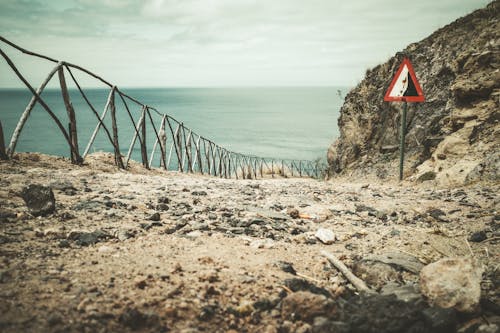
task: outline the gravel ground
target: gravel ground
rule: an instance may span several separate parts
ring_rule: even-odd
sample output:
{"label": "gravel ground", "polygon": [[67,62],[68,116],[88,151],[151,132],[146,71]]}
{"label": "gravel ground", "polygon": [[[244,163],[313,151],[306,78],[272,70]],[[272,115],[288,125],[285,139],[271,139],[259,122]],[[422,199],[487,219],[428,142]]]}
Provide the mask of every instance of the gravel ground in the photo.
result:
{"label": "gravel ground", "polygon": [[[422,298],[416,303],[398,303],[388,289],[415,286],[418,297],[419,267],[446,257],[471,256],[484,268],[481,309],[472,314],[445,314],[452,321],[449,331],[484,332],[479,327],[500,324],[499,315],[499,184],[480,183],[458,188],[438,188],[432,182],[414,183],[381,182],[373,179],[336,179],[331,181],[291,178],[252,180],[232,180],[143,169],[134,163],[128,171],[117,170],[112,164],[113,156],[105,154],[92,154],[84,166],[73,166],[66,159],[37,154],[22,153],[9,162],[0,161],[0,332],[123,332],[131,331],[218,332],[342,332],[409,331],[439,331],[436,322],[423,319],[430,308]],[[36,217],[22,198],[23,188],[32,184],[49,185],[55,196],[55,212]],[[335,255],[376,292],[374,296],[362,295],[319,253],[324,250]],[[365,260],[373,255],[404,256],[403,264]],[[407,266],[412,261],[418,268],[412,272]],[[382,307],[388,311],[373,311]]]}

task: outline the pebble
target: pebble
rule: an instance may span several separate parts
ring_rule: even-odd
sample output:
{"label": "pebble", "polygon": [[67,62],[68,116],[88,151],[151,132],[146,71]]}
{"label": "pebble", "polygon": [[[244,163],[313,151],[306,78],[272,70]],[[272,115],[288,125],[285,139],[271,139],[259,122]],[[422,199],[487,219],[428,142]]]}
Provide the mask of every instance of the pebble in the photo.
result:
{"label": "pebble", "polygon": [[275,242],[269,239],[259,239],[252,241],[249,245],[254,248],[261,249],[270,249],[274,247],[275,247]]}
{"label": "pebble", "polygon": [[474,242],[481,242],[487,239],[487,235],[485,231],[479,231],[471,234],[469,238],[469,241]]}
{"label": "pebble", "polygon": [[253,306],[253,302],[247,300],[243,300],[245,301],[240,302],[236,309],[237,313],[241,316],[246,316],[250,314],[254,310]]}
{"label": "pebble", "polygon": [[202,232],[198,230],[193,230],[195,231],[192,231],[186,234],[185,237],[192,239],[195,239],[201,236],[202,236]]}
{"label": "pebble", "polygon": [[334,233],[330,229],[320,228],[320,230],[319,228],[315,234],[315,237],[321,241],[322,243],[327,244],[327,245],[332,244],[336,241],[336,237]]}
{"label": "pebble", "polygon": [[148,219],[152,221],[160,221],[161,219],[160,213],[156,212],[152,214]]}

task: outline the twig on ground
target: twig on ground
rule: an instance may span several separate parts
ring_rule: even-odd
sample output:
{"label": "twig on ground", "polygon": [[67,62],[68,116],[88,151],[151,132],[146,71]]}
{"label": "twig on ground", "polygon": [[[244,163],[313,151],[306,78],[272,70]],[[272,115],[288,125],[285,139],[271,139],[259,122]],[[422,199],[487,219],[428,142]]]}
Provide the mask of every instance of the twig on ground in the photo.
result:
{"label": "twig on ground", "polygon": [[331,264],[337,268],[347,279],[358,291],[363,291],[369,293],[373,293],[372,289],[369,289],[365,282],[360,279],[353,274],[345,265],[345,264],[332,254],[325,251],[321,251],[321,254],[329,260]]}
{"label": "twig on ground", "polygon": [[496,236],[494,237],[488,238],[480,242],[483,243],[497,240],[500,240],[500,236]]}
{"label": "twig on ground", "polygon": [[281,289],[282,288],[289,293],[292,294],[293,292],[291,289],[284,285],[281,285]]}
{"label": "twig on ground", "polygon": [[299,277],[303,278],[307,280],[309,280],[318,284],[321,283],[320,281],[314,278],[297,272],[296,275]]}
{"label": "twig on ground", "polygon": [[471,257],[474,258],[474,254],[470,244],[466,237],[464,239],[467,246],[469,250]]}

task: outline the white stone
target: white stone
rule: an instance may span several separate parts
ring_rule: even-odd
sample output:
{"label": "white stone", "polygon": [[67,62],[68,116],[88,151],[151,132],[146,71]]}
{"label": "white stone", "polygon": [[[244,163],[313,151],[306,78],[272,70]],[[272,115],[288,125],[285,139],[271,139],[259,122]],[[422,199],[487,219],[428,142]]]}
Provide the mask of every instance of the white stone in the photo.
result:
{"label": "white stone", "polygon": [[103,245],[98,248],[98,252],[103,253],[112,252],[113,250],[114,249],[110,247],[105,245]]}
{"label": "white stone", "polygon": [[274,247],[275,245],[274,241],[273,241],[269,239],[257,239],[259,240],[252,241],[250,244],[251,247],[258,249],[270,249]]}
{"label": "white stone", "polygon": [[335,242],[336,238],[334,232],[329,229],[319,228],[321,229],[318,229],[315,235],[315,237],[319,239],[322,243],[327,244],[331,244]]}
{"label": "white stone", "polygon": [[481,292],[480,284],[482,276],[482,269],[474,264],[473,260],[469,258],[445,258],[424,267],[420,273],[420,288],[423,294],[427,297],[430,304],[439,306],[445,308],[454,308],[459,311],[464,312],[472,312],[476,310],[479,304]]}

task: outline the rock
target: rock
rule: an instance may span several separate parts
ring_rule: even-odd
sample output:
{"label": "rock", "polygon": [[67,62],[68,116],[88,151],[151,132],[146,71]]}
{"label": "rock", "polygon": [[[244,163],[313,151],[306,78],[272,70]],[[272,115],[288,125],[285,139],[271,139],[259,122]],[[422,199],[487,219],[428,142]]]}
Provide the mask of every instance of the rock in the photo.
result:
{"label": "rock", "polygon": [[456,327],[458,323],[456,313],[454,309],[446,309],[438,307],[432,307],[423,310],[422,313],[425,322],[430,329],[435,332],[444,332],[442,333],[451,332],[449,333],[456,332]]}
{"label": "rock", "polygon": [[472,312],[476,310],[479,304],[481,292],[480,284],[482,275],[482,269],[475,266],[472,259],[468,258],[446,258],[430,264],[424,267],[420,273],[420,288],[423,294],[427,297],[430,304],[439,306],[445,308],[449,308],[453,307],[460,312]]}
{"label": "rock", "polygon": [[124,241],[134,237],[135,235],[135,230],[131,229],[120,229],[116,231],[115,230],[114,236],[119,239],[117,240]]}
{"label": "rock", "polygon": [[137,277],[134,281],[134,283],[135,287],[141,289],[145,289],[148,284],[147,283],[147,278],[143,277]]}
{"label": "rock", "polygon": [[159,325],[159,320],[158,316],[154,314],[147,314],[140,311],[134,308],[128,307],[120,314],[119,318],[119,322],[125,326],[130,328],[133,330],[138,330],[146,327],[151,328]]}
{"label": "rock", "polygon": [[474,333],[498,333],[500,330],[499,326],[496,324],[481,324]]}
{"label": "rock", "polygon": [[157,199],[157,203],[160,204],[168,204],[170,203],[170,199],[167,197],[160,197]]}
{"label": "rock", "polygon": [[415,257],[409,254],[401,252],[392,252],[379,255],[369,255],[362,259],[365,261],[376,261],[391,265],[393,267],[399,269],[403,269],[413,273],[418,274],[424,265]]}
{"label": "rock", "polygon": [[192,190],[191,195],[196,196],[207,196],[207,192],[205,191],[193,191]]}
{"label": "rock", "polygon": [[104,203],[98,201],[92,200],[85,200],[87,201],[82,201],[72,206],[73,211],[74,210],[82,210],[95,213],[99,213],[100,212],[106,207]]}
{"label": "rock", "polygon": [[400,281],[400,273],[394,268],[390,265],[379,261],[362,260],[357,262],[356,262],[353,268],[353,272],[356,276],[365,281],[368,286],[372,287],[377,290],[382,288],[386,284],[391,281]]}
{"label": "rock", "polygon": [[9,281],[12,277],[12,272],[9,270],[0,270],[0,283],[5,283]]}
{"label": "rock", "polygon": [[315,294],[322,295],[326,297],[331,298],[332,297],[329,291],[323,288],[317,286],[306,280],[297,278],[293,278],[291,279],[287,279],[284,281],[284,285],[290,289],[295,292],[302,291],[306,291]]}
{"label": "rock", "polygon": [[296,271],[291,263],[283,261],[278,261],[276,264],[282,271],[296,275],[297,272]]}
{"label": "rock", "polygon": [[270,310],[276,306],[276,304],[274,304],[274,302],[268,299],[261,299],[253,303],[253,308],[259,311],[266,311]]}
{"label": "rock", "polygon": [[294,208],[289,208],[288,210],[287,208],[287,213],[290,217],[294,219],[299,218],[299,213],[298,209]]}
{"label": "rock", "polygon": [[314,318],[312,329],[312,333],[348,333],[352,332],[350,328],[350,325],[344,322],[330,320],[326,317],[321,316]]}
{"label": "rock", "polygon": [[60,240],[58,244],[59,247],[62,248],[69,248],[70,246],[70,242],[66,240]]}
{"label": "rock", "polygon": [[27,206],[31,214],[35,216],[45,216],[54,212],[56,207],[55,206],[55,198],[52,189],[49,187],[44,186],[35,184],[32,184],[22,189],[21,195]]}
{"label": "rock", "polygon": [[417,181],[420,182],[428,181],[436,179],[436,173],[433,171],[428,171],[426,172],[425,172],[417,178]]}
{"label": "rock", "polygon": [[443,210],[435,208],[432,208],[426,211],[427,214],[436,220],[442,222],[448,222],[448,220],[447,220],[442,217],[447,215],[446,214]]}
{"label": "rock", "polygon": [[323,243],[328,245],[334,243],[336,239],[335,235],[332,230],[321,228],[320,229],[319,228],[315,234],[316,239],[317,238]]}
{"label": "rock", "polygon": [[469,236],[469,241],[474,242],[481,242],[486,239],[487,239],[487,236],[485,231],[480,231],[472,233],[470,237]]}
{"label": "rock", "polygon": [[95,244],[98,242],[110,237],[110,235],[105,232],[101,230],[96,230],[92,232],[72,231],[68,234],[68,239],[74,240],[77,245],[83,246],[87,246]]}
{"label": "rock", "polygon": [[349,324],[350,332],[390,332],[394,333],[399,332],[411,332],[442,333],[439,331],[428,329],[422,319],[422,311],[426,306],[425,302],[421,301],[411,302],[404,302],[397,299],[395,295],[361,294],[349,298],[346,303],[341,303],[336,315],[332,319]]}
{"label": "rock", "polygon": [[288,216],[284,214],[276,212],[270,210],[252,206],[248,206],[244,208],[248,211],[252,213],[253,213],[259,217],[262,217],[270,219],[277,221],[286,221],[288,218]]}
{"label": "rock", "polygon": [[310,333],[312,328],[310,324],[305,323],[297,327],[294,332],[297,333]]}
{"label": "rock", "polygon": [[390,282],[385,284],[381,290],[381,295],[395,295],[397,299],[406,302],[415,302],[423,298],[414,285],[408,284],[401,286],[394,282]]}
{"label": "rock", "polygon": [[163,225],[162,223],[157,221],[152,221],[154,222],[144,223],[140,223],[140,227],[145,230],[149,230],[154,227],[158,227]]}
{"label": "rock", "polygon": [[198,316],[198,317],[200,320],[205,321],[209,320],[214,317],[214,316],[217,312],[219,309],[220,308],[216,305],[206,305],[202,307],[199,315]]}
{"label": "rock", "polygon": [[155,213],[151,215],[148,219],[148,220],[155,221],[160,221],[161,219],[161,217],[159,213],[157,212],[155,212]]}
{"label": "rock", "polygon": [[155,210],[160,211],[167,211],[169,210],[169,206],[165,203],[160,203],[156,205]]}
{"label": "rock", "polygon": [[372,207],[367,206],[363,204],[355,204],[355,208],[356,212],[364,212],[375,213],[378,211]]}
{"label": "rock", "polygon": [[210,228],[207,222],[203,221],[200,221],[192,223],[191,228],[194,230],[206,231],[210,230]]}
{"label": "rock", "polygon": [[12,211],[4,210],[0,208],[0,219],[14,218],[16,217],[16,213]]}
{"label": "rock", "polygon": [[270,239],[256,239],[258,240],[251,241],[249,245],[254,248],[260,249],[264,248],[265,249],[270,249],[274,247],[275,246],[275,242]]}
{"label": "rock", "polygon": [[253,303],[250,301],[243,301],[237,306],[236,310],[237,314],[242,317],[251,314],[254,309],[253,307]]}
{"label": "rock", "polygon": [[52,313],[47,317],[47,321],[48,325],[52,327],[62,323],[64,322],[63,317],[60,315],[56,313]]}
{"label": "rock", "polygon": [[71,190],[75,190],[76,192],[76,189],[73,184],[69,181],[65,180],[56,180],[58,181],[54,181],[49,184],[50,188],[61,191]]}
{"label": "rock", "polygon": [[186,234],[185,235],[186,238],[193,239],[193,240],[200,237],[201,235],[202,237],[202,232],[198,230],[193,230],[195,231],[192,231]]}
{"label": "rock", "polygon": [[325,296],[304,291],[299,291],[289,295],[282,300],[281,314],[283,319],[295,321],[299,320],[308,321],[312,321],[315,317],[329,315],[334,309],[334,303]]}

